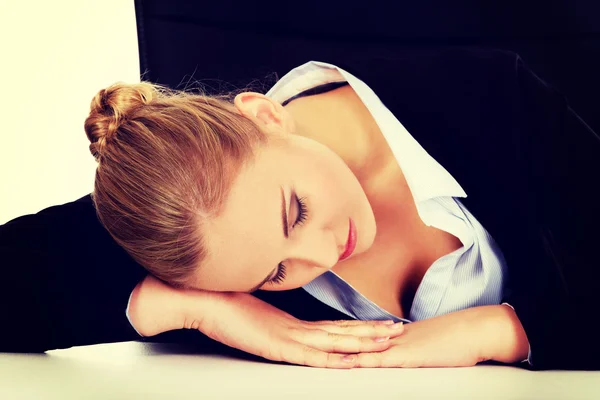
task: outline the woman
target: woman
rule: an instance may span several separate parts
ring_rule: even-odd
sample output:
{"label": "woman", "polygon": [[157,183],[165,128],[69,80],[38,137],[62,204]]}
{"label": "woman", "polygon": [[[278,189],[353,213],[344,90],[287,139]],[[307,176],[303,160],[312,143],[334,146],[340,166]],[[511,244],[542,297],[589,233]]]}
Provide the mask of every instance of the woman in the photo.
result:
{"label": "woman", "polygon": [[[506,257],[493,236],[459,199],[467,195],[456,179],[415,141],[364,82],[347,71],[331,64],[310,62],[293,70],[265,95],[243,91],[232,100],[174,93],[148,84],[110,86],[95,97],[85,127],[93,153],[99,162],[93,196],[99,219],[117,243],[157,278],[147,277],[133,290],[128,309],[130,324],[146,337],[177,328],[194,328],[223,343],[274,360],[338,368],[389,366],[394,367],[469,366],[488,359],[511,364],[530,358],[529,333],[510,303],[507,268],[513,255]],[[314,298],[355,319],[415,322],[393,329],[377,323],[302,322],[246,294],[255,290],[286,291],[301,287]],[[547,358],[545,347],[540,344],[540,360]],[[343,354],[359,353],[346,361]],[[540,328],[529,322],[533,334]],[[563,367],[573,367],[565,357]]]}

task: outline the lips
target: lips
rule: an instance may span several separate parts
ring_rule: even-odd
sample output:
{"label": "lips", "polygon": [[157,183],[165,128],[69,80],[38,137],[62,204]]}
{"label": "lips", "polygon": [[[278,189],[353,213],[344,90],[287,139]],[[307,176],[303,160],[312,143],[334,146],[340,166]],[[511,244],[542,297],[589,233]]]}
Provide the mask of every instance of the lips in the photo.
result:
{"label": "lips", "polygon": [[352,219],[349,217],[349,229],[348,236],[345,248],[343,252],[340,256],[338,261],[341,261],[347,258],[352,254],[355,249],[357,240],[357,234],[356,227]]}

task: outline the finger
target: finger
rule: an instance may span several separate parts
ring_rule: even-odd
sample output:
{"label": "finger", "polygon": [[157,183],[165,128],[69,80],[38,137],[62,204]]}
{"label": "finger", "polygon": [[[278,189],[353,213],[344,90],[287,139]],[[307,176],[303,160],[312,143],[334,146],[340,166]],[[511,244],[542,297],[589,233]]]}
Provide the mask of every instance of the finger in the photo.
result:
{"label": "finger", "polygon": [[323,368],[349,369],[354,367],[356,360],[356,355],[352,356],[352,361],[345,361],[344,358],[349,355],[345,354],[339,354],[322,351],[314,348],[297,343],[287,348],[286,347],[282,353],[281,361],[287,362],[293,364]]}
{"label": "finger", "polygon": [[292,338],[303,345],[319,350],[331,353],[346,353],[375,352],[384,351],[390,347],[390,335],[375,338],[366,336],[359,336],[335,333],[329,332],[325,330],[315,329],[299,330],[291,333]]}
{"label": "finger", "polygon": [[354,368],[393,368],[404,367],[403,362],[399,357],[398,351],[394,351],[390,350],[382,352],[372,353],[362,353],[356,355],[356,360],[354,363]]}
{"label": "finger", "polygon": [[[384,337],[388,336],[392,337],[396,337],[400,335],[404,332],[404,326],[402,322],[391,325],[385,325],[377,322],[369,321],[359,321],[363,324],[345,324],[341,323],[325,324],[318,325],[318,329],[327,331],[331,333],[335,333],[349,335],[371,337]],[[348,321],[352,323],[356,321]]]}
{"label": "finger", "polygon": [[349,326],[356,326],[368,324],[377,324],[390,325],[395,322],[392,320],[324,320],[320,321],[303,321],[307,324],[312,325],[328,325]]}

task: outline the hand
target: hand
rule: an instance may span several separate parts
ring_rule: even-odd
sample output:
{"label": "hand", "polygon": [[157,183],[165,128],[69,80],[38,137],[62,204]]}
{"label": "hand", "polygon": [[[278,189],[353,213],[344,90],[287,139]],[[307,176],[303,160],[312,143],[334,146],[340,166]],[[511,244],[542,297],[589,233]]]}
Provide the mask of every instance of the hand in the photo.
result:
{"label": "hand", "polygon": [[493,359],[504,362],[517,362],[526,357],[528,344],[523,339],[524,332],[520,332],[513,327],[516,316],[509,307],[500,305],[475,307],[412,323],[406,325],[403,334],[391,340],[391,347],[383,352],[358,355],[355,367],[461,367],[472,366],[480,362]]}
{"label": "hand", "polygon": [[377,343],[373,339],[379,337],[397,337],[403,333],[403,327],[393,329],[379,321],[330,321],[308,322],[302,321],[246,293],[223,293],[176,289],[149,275],[134,288],[129,306],[129,316],[132,324],[142,336],[151,336],[170,330],[186,328],[198,330],[213,339],[240,350],[272,360],[317,367],[338,368],[352,368],[354,364],[341,359],[348,353],[380,352],[390,348],[390,340]]}
{"label": "hand", "polygon": [[[349,353],[356,353],[360,356],[389,349],[392,338],[397,338],[404,332],[401,324],[398,329],[394,329],[380,321],[328,321],[310,322],[302,321],[247,293],[204,293],[212,297],[211,306],[200,314],[194,311],[193,301],[190,302],[184,327],[197,329],[211,338],[227,345],[270,360],[316,367],[337,368],[352,368],[355,363],[343,361],[343,357]],[[388,341],[378,342],[373,340],[379,337],[390,337]]]}

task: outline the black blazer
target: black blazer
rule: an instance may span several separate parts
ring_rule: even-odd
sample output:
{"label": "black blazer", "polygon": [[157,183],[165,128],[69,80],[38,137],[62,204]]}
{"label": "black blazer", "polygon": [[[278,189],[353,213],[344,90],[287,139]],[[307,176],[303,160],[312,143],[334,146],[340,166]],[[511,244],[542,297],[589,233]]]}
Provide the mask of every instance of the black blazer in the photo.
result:
{"label": "black blazer", "polygon": [[[564,97],[533,74],[515,53],[491,50],[472,50],[456,48],[443,51],[415,51],[396,61],[358,58],[346,65],[336,63],[368,84],[422,146],[455,177],[469,196],[462,201],[497,241],[507,260],[509,295],[503,300],[514,306],[530,340],[534,369],[600,369],[600,349],[595,328],[600,302],[600,265],[597,254],[600,209],[593,193],[600,179],[600,138],[569,107]],[[147,273],[117,245],[99,223],[89,195],[76,201],[17,218],[0,227],[0,260],[3,283],[0,293],[2,324],[0,331],[0,351],[41,351],[78,345],[139,339],[124,315],[130,292]],[[283,292],[255,292],[256,296],[304,320],[345,319],[349,317],[321,303],[300,288]],[[191,340],[213,349],[220,345],[199,333],[181,330],[163,334],[149,340]]]}

